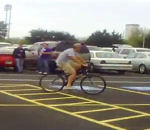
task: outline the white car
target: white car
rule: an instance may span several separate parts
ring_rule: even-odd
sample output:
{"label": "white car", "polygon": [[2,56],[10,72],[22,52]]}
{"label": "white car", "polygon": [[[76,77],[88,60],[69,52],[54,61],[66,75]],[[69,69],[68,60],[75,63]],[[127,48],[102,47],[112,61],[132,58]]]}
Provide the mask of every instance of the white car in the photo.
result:
{"label": "white car", "polygon": [[0,42],[0,49],[2,47],[11,46],[11,43]]}
{"label": "white car", "polygon": [[131,61],[127,59],[125,59],[119,56],[117,53],[113,52],[97,51],[90,51],[91,57],[91,65],[93,69],[104,70],[114,70],[119,72],[120,73],[125,73],[125,71],[131,71],[132,69]]}
{"label": "white car", "polygon": [[106,47],[102,47],[101,49],[100,47],[100,51],[113,52],[113,48]]}
{"label": "white car", "polygon": [[134,54],[138,52],[150,52],[150,49],[146,48],[121,48],[118,53],[120,53],[118,54],[124,58],[128,57],[130,55]]}
{"label": "white car", "polygon": [[143,74],[144,73],[146,73],[150,71],[150,52],[139,52],[141,53],[136,53],[128,56],[127,59],[128,57],[129,61],[130,59],[133,66],[133,70]]}

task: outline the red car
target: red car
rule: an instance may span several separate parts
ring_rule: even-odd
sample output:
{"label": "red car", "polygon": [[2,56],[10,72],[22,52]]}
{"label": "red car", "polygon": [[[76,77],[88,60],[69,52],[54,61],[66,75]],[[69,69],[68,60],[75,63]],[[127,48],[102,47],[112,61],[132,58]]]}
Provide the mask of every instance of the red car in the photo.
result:
{"label": "red car", "polygon": [[0,54],[0,67],[3,68],[7,67],[11,67],[15,68],[16,62],[15,64],[15,60],[13,56],[8,54]]}

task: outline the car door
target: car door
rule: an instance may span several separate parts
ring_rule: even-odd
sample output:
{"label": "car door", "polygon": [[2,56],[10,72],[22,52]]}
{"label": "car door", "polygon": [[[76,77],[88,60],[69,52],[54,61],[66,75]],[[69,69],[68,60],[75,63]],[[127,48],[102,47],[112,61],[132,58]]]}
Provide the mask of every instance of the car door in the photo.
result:
{"label": "car door", "polygon": [[145,61],[146,55],[141,53],[136,53],[133,59],[132,60],[132,64],[134,68],[134,69],[138,70],[140,65],[143,64],[145,64]]}

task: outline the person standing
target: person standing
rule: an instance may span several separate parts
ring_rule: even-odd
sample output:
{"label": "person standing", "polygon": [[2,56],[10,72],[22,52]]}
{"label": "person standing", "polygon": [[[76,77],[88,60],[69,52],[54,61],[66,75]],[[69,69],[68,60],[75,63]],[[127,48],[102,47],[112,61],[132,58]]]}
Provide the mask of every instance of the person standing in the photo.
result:
{"label": "person standing", "polygon": [[51,55],[52,49],[51,49],[47,46],[49,45],[45,43],[44,42],[43,47],[41,51],[40,60],[41,63],[40,68],[40,72],[38,73],[42,73],[46,75],[47,74],[51,71],[50,70],[49,64],[51,59]]}
{"label": "person standing", "polygon": [[22,73],[23,72],[24,64],[24,60],[26,56],[25,51],[22,47],[22,44],[19,44],[18,48],[15,49],[13,53],[14,59],[15,57],[16,64],[17,72]]}

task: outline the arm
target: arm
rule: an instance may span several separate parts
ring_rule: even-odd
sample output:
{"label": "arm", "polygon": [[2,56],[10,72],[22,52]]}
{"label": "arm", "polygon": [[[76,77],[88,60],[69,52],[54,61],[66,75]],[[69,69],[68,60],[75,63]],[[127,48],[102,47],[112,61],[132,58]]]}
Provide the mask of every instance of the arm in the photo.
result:
{"label": "arm", "polygon": [[42,54],[50,54],[51,56],[52,52],[42,52]]}
{"label": "arm", "polygon": [[78,56],[77,58],[79,59],[81,63],[86,64],[87,62],[82,58]]}
{"label": "arm", "polygon": [[84,67],[86,63],[87,62],[82,61],[79,57],[75,56],[72,56],[71,59],[79,64],[83,65]]}

